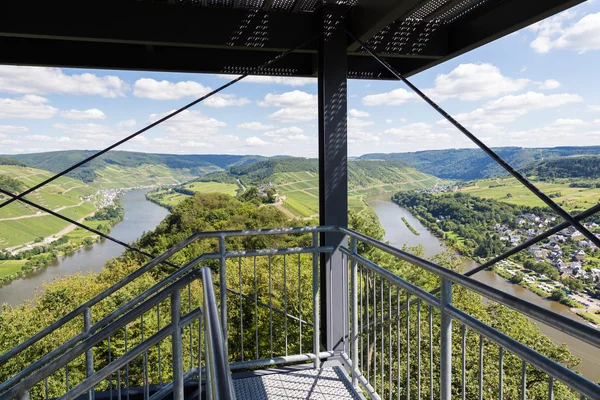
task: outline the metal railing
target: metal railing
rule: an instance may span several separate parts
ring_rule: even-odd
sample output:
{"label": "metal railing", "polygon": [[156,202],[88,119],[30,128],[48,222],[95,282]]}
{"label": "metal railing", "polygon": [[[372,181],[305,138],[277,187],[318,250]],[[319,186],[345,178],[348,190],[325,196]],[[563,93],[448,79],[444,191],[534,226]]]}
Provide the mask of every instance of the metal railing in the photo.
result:
{"label": "metal railing", "polygon": [[[489,398],[490,377],[484,374],[484,365],[492,359],[497,366],[495,397],[502,398],[507,389],[519,391],[519,398],[528,398],[527,376],[535,370],[546,375],[548,399],[565,390],[589,399],[600,399],[600,388],[594,383],[486,324],[455,304],[456,291],[468,291],[547,324],[600,349],[600,331],[480,283],[470,278],[349,229],[336,227],[304,227],[248,231],[202,232],[191,236],[0,357],[0,368],[19,361],[19,371],[0,384],[0,400],[30,393],[35,398],[74,398],[82,393],[107,393],[109,398],[122,399],[140,395],[145,399],[159,399],[171,394],[178,399],[201,394],[202,390],[216,398],[234,397],[229,372],[284,364],[311,363],[318,369],[322,358],[337,357],[348,367],[353,383],[373,399],[396,398]],[[319,303],[320,282],[319,255],[336,250],[342,253],[343,265],[336,266],[347,272],[347,280],[333,283],[347,286],[347,296],[335,300],[336,312],[343,312],[348,325],[342,352],[322,347]],[[439,279],[441,290],[439,295],[398,276],[369,259],[370,252],[358,252],[359,247],[372,249],[393,256],[394,262],[403,261]],[[319,245],[319,233],[338,232],[347,235],[349,244],[336,249]],[[191,261],[167,274],[158,267],[161,263],[183,252]],[[522,366],[519,388],[515,389],[514,376],[506,377],[503,364],[517,362]],[[123,288],[140,287],[136,293],[118,301],[115,309],[102,313],[107,303],[123,296]],[[216,251],[196,255],[191,244],[208,239]],[[63,333],[68,327],[73,335],[57,345],[54,333]],[[150,285],[143,286],[145,274],[150,273],[163,277]],[[218,282],[210,286],[210,267],[218,270]],[[297,247],[284,247],[292,235]],[[181,308],[187,301],[187,313],[183,316]]]}
{"label": "metal railing", "polygon": [[[494,398],[528,398],[527,371],[534,369],[547,375],[547,399],[554,399],[555,381],[564,384],[569,392],[588,399],[600,399],[600,386],[512,338],[453,305],[453,292],[460,286],[498,304],[511,308],[528,317],[549,325],[600,349],[600,331],[496,289],[458,273],[356,232],[341,228],[350,238],[350,245],[340,249],[347,258],[349,271],[349,333],[342,357],[346,362],[355,386],[361,386],[372,399],[396,398],[402,393],[402,398],[433,399],[471,398],[490,399],[490,388],[484,385],[484,347],[487,353],[497,350],[493,355],[498,371]],[[376,248],[439,278],[441,285],[439,297],[381,267],[357,252],[358,243]],[[518,392],[518,397],[505,397],[504,363],[509,354],[521,363],[521,374],[518,388],[511,388],[513,393]],[[467,342],[479,347],[476,363],[471,363],[476,371],[476,388],[469,384],[469,377],[473,378],[473,371],[467,371],[467,353],[469,349]],[[459,330],[452,326],[455,321],[461,326]],[[423,322],[422,313],[428,314]]]}

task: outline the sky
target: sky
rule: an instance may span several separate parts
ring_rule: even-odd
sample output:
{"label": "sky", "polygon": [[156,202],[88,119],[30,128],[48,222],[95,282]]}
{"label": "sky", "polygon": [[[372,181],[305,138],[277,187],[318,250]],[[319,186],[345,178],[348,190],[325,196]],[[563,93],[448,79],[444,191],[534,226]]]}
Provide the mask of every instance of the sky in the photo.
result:
{"label": "sky", "polygon": [[[600,64],[600,0],[590,1],[412,77],[412,81],[489,146],[547,147],[600,145],[600,81],[597,77]],[[233,76],[221,75],[43,68],[18,66],[0,66],[0,155],[74,149],[102,149],[228,81]],[[120,150],[189,154],[241,154],[317,156],[317,86],[314,78],[248,77],[215,96],[122,146]],[[475,146],[400,82],[387,81],[350,80],[348,86],[349,155],[471,147]]]}

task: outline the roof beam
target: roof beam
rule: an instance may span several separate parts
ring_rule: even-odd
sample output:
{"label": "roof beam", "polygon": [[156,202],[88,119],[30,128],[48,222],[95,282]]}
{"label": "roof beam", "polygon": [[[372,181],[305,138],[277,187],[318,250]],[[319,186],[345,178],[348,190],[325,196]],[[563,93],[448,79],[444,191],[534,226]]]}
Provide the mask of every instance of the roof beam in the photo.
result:
{"label": "roof beam", "polygon": [[[222,49],[203,49],[200,57],[197,49],[187,47],[151,46],[132,44],[33,39],[29,38],[14,38],[0,37],[0,64],[42,66],[70,68],[90,68],[95,69],[163,71],[196,73],[235,74],[246,73],[281,54],[281,52],[255,51],[246,51],[241,58],[238,52]],[[292,53],[262,71],[265,75],[284,76],[312,76],[315,55],[307,53]]]}
{"label": "roof beam", "polygon": [[439,30],[429,46],[435,46],[437,41],[444,41],[447,51],[445,56],[427,63],[411,73],[416,74],[482,46],[542,20],[581,3],[586,0],[505,0],[500,2],[488,2],[450,25]]}
{"label": "roof beam", "polygon": [[[248,48],[269,51],[276,50],[285,51],[309,40],[316,31],[316,20],[312,14],[269,13],[268,26],[262,27],[265,11],[240,8],[236,9],[147,2],[110,0],[95,2],[85,2],[69,0],[55,2],[37,2],[35,12],[31,13],[31,5],[20,1],[0,1],[0,36],[96,42],[206,48],[225,48],[229,49]],[[254,38],[254,32],[259,28],[267,33],[263,38]]]}
{"label": "roof beam", "polygon": [[[348,19],[347,28],[357,37],[362,41],[366,42],[381,31],[386,27],[393,22],[408,15],[427,0],[361,0],[352,9]],[[352,41],[348,46],[348,51],[356,51],[361,47],[358,42]]]}

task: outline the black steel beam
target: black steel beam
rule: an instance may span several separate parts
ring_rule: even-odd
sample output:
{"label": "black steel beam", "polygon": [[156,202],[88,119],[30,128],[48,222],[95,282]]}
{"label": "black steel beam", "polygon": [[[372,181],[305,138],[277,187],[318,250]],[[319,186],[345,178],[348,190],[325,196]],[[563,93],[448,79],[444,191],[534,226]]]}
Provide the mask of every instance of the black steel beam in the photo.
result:
{"label": "black steel beam", "polygon": [[[369,0],[360,0],[353,8],[350,13],[347,27],[352,32],[362,41],[366,42],[396,20],[405,17],[428,0],[381,0],[377,1]],[[348,47],[348,51],[357,51],[361,46],[355,41],[350,41]]]}
{"label": "black steel beam", "polygon": [[203,7],[188,5],[132,1],[82,1],[65,0],[57,2],[37,2],[33,4],[20,1],[1,1],[0,6],[0,36],[110,43],[192,47],[199,48],[229,48],[252,47],[258,50],[286,50],[308,40],[317,29],[315,16],[307,13],[269,13],[261,10]]}
{"label": "black steel beam", "polygon": [[[150,46],[127,44],[78,42],[74,41],[30,39],[0,37],[0,64],[15,65],[49,66],[69,68],[93,68],[117,70],[136,70],[204,73],[221,73],[242,74],[282,53],[281,51],[245,51],[242,58],[238,52],[222,49],[197,49],[185,47]],[[287,76],[313,76],[316,54],[293,53],[276,63],[273,67],[265,69],[264,74]]]}
{"label": "black steel beam", "polygon": [[[348,163],[347,146],[348,141],[347,120],[347,65],[346,46],[347,40],[344,21],[344,8],[334,6],[324,6],[320,12],[323,17],[323,34],[319,41],[318,71],[319,179],[319,207],[320,223],[325,225],[348,226]],[[348,300],[348,285],[347,268],[339,268],[343,264],[342,253],[338,250],[330,254],[322,254],[320,269],[321,289],[321,321],[322,343],[328,351],[342,351],[343,340],[348,333],[348,325],[341,310],[346,309]],[[321,246],[333,246],[336,250],[343,244],[345,235],[331,232],[321,235]]]}
{"label": "black steel beam", "polygon": [[448,51],[444,57],[425,64],[411,73],[416,74],[496,40],[537,22],[584,2],[586,0],[505,0],[503,1],[490,1],[455,21],[437,33],[437,40],[445,40]]}

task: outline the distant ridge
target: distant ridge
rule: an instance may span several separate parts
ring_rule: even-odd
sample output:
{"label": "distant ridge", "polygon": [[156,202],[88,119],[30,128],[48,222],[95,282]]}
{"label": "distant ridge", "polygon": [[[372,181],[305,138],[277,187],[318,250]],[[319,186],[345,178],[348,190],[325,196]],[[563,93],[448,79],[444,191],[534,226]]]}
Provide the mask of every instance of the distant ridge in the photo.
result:
{"label": "distant ridge", "polygon": [[[470,180],[506,175],[506,173],[499,165],[480,149],[450,149],[446,150],[435,150],[401,153],[375,153],[362,155],[359,159],[366,160],[397,160],[405,162],[423,172],[445,179]],[[542,148],[502,147],[492,149],[518,171],[533,163],[550,158],[568,157],[600,154],[600,146],[578,147],[566,147]]]}
{"label": "distant ridge", "polygon": [[[67,175],[70,177],[79,179],[85,182],[93,182],[97,176],[96,171],[110,165],[116,165],[122,167],[136,167],[147,164],[158,165],[164,165],[173,169],[188,169],[192,175],[200,175],[228,168],[234,165],[242,165],[256,162],[266,158],[259,156],[235,155],[193,155],[159,154],[119,151],[112,151],[105,154]],[[68,150],[50,152],[14,155],[6,156],[32,167],[57,173],[95,154],[96,150]]]}

